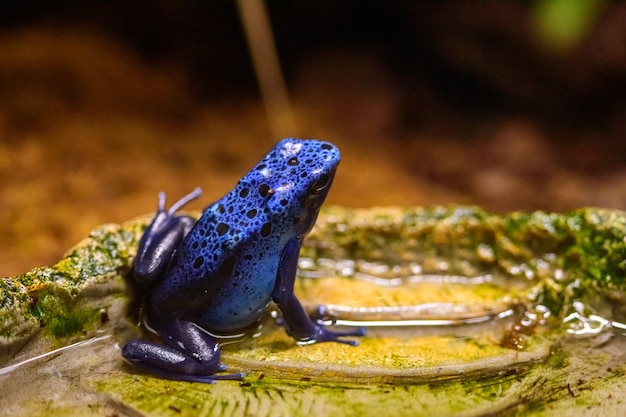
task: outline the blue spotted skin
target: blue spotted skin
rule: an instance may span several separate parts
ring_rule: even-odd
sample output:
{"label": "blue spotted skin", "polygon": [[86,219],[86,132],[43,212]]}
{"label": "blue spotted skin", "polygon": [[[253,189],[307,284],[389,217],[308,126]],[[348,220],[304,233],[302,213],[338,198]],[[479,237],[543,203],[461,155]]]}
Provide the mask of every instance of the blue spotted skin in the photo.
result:
{"label": "blue spotted skin", "polygon": [[272,300],[277,304],[283,315],[286,331],[301,344],[332,341],[356,345],[356,341],[339,339],[343,336],[359,336],[364,334],[362,329],[340,333],[330,331],[311,321],[293,293],[297,261],[303,237],[311,230],[330,187],[340,158],[339,150],[332,144],[315,140],[302,140],[290,138],[281,141],[226,195],[208,207],[195,225],[190,217],[175,215],[176,209],[199,194],[198,189],[165,212],[163,195],[160,200],[159,211],[141,241],[135,265],[135,274],[138,280],[149,285],[149,322],[165,341],[166,347],[141,340],[128,342],[121,352],[130,362],[161,376],[191,381],[211,382],[215,379],[238,378],[243,375],[213,375],[225,369],[219,363],[219,345],[204,329],[215,334],[231,334],[258,323]]}
{"label": "blue spotted skin", "polygon": [[[188,316],[203,327],[219,332],[237,331],[256,322],[265,310],[271,298],[282,252],[288,241],[300,238],[310,230],[314,223],[340,158],[338,149],[327,143],[315,141],[299,141],[288,139],[281,142],[244,177],[240,180],[234,189],[205,210],[201,218],[180,246],[165,280],[155,287],[151,302],[158,310]],[[321,194],[310,196],[309,188],[321,179],[326,185]]]}

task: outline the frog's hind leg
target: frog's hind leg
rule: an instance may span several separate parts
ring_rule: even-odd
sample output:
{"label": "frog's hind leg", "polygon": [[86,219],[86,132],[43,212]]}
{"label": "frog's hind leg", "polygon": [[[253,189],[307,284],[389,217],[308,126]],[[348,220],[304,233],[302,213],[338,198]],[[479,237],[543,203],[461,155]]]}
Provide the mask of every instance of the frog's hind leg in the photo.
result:
{"label": "frog's hind leg", "polygon": [[215,375],[216,373],[225,371],[226,367],[220,364],[220,349],[218,343],[205,331],[193,323],[180,319],[171,319],[164,327],[162,334],[167,346],[140,340],[129,341],[122,349],[122,356],[131,363],[153,374],[168,379],[194,382],[213,383],[217,380],[226,379],[241,379],[245,377],[244,373]]}

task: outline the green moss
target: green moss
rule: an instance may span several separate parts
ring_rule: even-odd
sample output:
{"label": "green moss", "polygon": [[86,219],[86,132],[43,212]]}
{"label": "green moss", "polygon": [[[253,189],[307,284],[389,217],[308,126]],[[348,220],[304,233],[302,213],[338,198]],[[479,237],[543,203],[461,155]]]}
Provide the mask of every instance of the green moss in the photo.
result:
{"label": "green moss", "polygon": [[549,359],[546,365],[551,368],[558,369],[563,369],[569,365],[569,360],[567,355],[563,349],[555,349],[551,354]]}
{"label": "green moss", "polygon": [[61,338],[96,327],[99,319],[99,306],[82,307],[74,299],[91,285],[110,282],[117,276],[126,273],[132,261],[142,231],[149,219],[148,216],[127,222],[124,226],[114,225],[104,225],[94,230],[89,237],[70,250],[65,257],[52,267],[39,267],[14,278],[1,278],[0,283],[0,344],[10,344],[28,338],[42,327],[49,334]]}
{"label": "green moss", "polygon": [[38,318],[45,331],[56,338],[61,338],[66,337],[95,328],[99,317],[99,309],[89,308],[72,307],[72,299],[65,294],[61,293],[54,293],[46,291],[42,291],[33,297],[31,311],[33,315]]}

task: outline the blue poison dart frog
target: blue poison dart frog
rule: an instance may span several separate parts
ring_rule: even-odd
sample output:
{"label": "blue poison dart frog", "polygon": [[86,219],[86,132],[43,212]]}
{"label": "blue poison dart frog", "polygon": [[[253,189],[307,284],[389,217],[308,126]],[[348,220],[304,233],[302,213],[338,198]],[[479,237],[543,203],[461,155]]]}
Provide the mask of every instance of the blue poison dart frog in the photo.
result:
{"label": "blue poison dart frog", "polygon": [[345,336],[362,336],[365,332],[361,328],[343,332],[332,331],[311,320],[294,294],[294,285],[298,258],[303,238],[312,228],[331,185],[340,157],[339,150],[332,144],[315,140],[290,139],[281,140],[230,192],[207,208],[197,222],[191,217],[175,214],[178,209],[201,194],[200,188],[195,190],[166,210],[164,193],[160,194],[157,214],[142,236],[134,265],[134,277],[147,288],[147,323],[164,341],[164,345],[142,340],[129,341],[122,349],[122,355],[130,362],[154,374],[170,379],[213,383],[217,379],[241,379],[245,374],[217,374],[227,369],[220,362],[220,350],[217,335],[234,334],[258,324],[272,300],[280,309],[286,332],[302,345],[330,341],[356,345],[357,341],[341,339]]}

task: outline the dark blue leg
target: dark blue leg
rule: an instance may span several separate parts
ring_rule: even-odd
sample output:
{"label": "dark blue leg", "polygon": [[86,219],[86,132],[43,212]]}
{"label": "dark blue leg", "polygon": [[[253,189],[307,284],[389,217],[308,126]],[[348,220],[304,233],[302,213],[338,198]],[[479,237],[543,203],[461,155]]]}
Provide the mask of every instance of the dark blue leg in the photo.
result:
{"label": "dark blue leg", "polygon": [[221,375],[215,375],[215,373],[225,371],[226,367],[220,364],[220,351],[218,343],[206,332],[191,322],[179,319],[170,319],[163,327],[163,337],[167,346],[159,345],[150,342],[138,340],[128,342],[122,349],[122,356],[133,364],[149,372],[161,377],[169,379],[193,382],[213,383],[220,379],[242,379],[246,375],[242,373]]}
{"label": "dark blue leg", "polygon": [[303,344],[332,341],[357,346],[358,342],[354,340],[343,340],[339,337],[350,336],[362,336],[366,333],[362,327],[351,331],[341,332],[333,332],[312,321],[294,294],[294,287],[301,242],[300,240],[293,240],[287,244],[282,256],[277,275],[277,280],[273,295],[273,300],[281,310],[287,333]]}
{"label": "dark blue leg", "polygon": [[182,240],[195,224],[196,220],[188,216],[175,216],[176,211],[189,201],[200,196],[201,190],[197,187],[195,190],[182,198],[166,211],[165,206],[165,194],[160,192],[157,213],[150,224],[146,229],[140,241],[134,264],[134,275],[139,282],[150,283],[156,278],[163,275],[168,266],[174,252]]}

